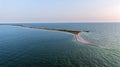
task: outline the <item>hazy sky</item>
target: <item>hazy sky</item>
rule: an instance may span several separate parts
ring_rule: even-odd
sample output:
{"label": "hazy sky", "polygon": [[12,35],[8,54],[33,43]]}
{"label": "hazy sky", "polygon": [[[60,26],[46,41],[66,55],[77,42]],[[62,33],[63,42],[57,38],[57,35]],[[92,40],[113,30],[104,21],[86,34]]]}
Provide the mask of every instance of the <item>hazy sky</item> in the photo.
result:
{"label": "hazy sky", "polygon": [[0,0],[0,22],[7,22],[11,21],[18,22],[36,22],[51,21],[69,21],[73,22],[78,21],[78,22],[87,21],[120,21],[120,0]]}

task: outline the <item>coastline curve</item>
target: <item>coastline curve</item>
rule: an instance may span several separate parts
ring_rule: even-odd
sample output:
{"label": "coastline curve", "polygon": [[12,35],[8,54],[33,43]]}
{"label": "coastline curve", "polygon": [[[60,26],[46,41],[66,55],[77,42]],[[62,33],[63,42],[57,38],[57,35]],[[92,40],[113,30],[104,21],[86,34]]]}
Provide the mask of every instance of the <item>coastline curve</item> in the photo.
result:
{"label": "coastline curve", "polygon": [[85,40],[77,34],[80,34],[78,33],[85,32],[90,32],[88,31],[83,31],[73,30],[69,30],[56,28],[45,28],[32,26],[28,26],[21,24],[0,24],[1,25],[5,25],[18,26],[28,28],[38,29],[49,30],[58,31],[65,32],[69,33],[74,34],[75,39],[76,41],[84,44],[88,44],[91,45],[91,43]]}

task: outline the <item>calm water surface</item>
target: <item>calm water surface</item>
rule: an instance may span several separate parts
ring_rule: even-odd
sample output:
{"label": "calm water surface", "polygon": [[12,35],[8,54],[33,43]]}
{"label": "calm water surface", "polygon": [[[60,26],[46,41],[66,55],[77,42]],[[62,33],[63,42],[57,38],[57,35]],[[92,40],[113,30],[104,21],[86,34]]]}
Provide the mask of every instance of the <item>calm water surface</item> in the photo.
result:
{"label": "calm water surface", "polygon": [[88,30],[91,32],[87,33],[83,32],[80,34],[78,35],[80,36],[89,42],[91,42],[94,46],[84,44],[76,42],[73,35],[69,33],[64,32],[43,30],[33,29],[20,27],[16,26],[12,26],[4,25],[0,26],[0,67],[120,67],[120,24],[115,23],[117,24],[110,23],[108,24],[104,23],[98,24],[100,23],[51,23],[38,23],[34,24],[33,23],[29,24],[25,24],[25,25],[42,27],[49,28],[58,28],[76,30]]}

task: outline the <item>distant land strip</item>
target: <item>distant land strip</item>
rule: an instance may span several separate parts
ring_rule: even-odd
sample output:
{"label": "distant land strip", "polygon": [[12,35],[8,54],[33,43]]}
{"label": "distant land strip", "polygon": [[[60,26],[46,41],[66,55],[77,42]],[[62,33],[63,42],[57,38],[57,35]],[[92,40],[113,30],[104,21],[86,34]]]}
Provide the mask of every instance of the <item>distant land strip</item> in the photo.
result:
{"label": "distant land strip", "polygon": [[81,32],[90,32],[88,31],[83,31],[71,30],[62,29],[56,28],[45,28],[32,26],[28,26],[21,24],[0,24],[1,25],[5,25],[18,26],[28,28],[38,29],[49,30],[59,31],[66,32],[74,34],[75,38],[76,41],[79,42],[80,42],[84,44],[92,44],[88,42],[81,37],[80,38],[78,34]]}

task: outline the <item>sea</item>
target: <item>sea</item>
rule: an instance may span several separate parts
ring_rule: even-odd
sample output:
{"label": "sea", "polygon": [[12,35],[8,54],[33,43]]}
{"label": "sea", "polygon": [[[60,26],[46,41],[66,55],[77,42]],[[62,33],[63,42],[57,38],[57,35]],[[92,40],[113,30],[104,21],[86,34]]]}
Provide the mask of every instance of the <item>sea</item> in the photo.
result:
{"label": "sea", "polygon": [[78,35],[88,42],[92,43],[92,45],[86,44],[79,42],[76,41],[74,35],[70,33],[58,31],[50,30],[36,29],[20,27],[21,26],[2,25],[0,25],[0,67],[120,67],[120,23],[19,23],[29,26],[41,27],[46,28],[56,28],[74,30],[79,30],[77,31],[85,30],[90,32],[82,32]]}

